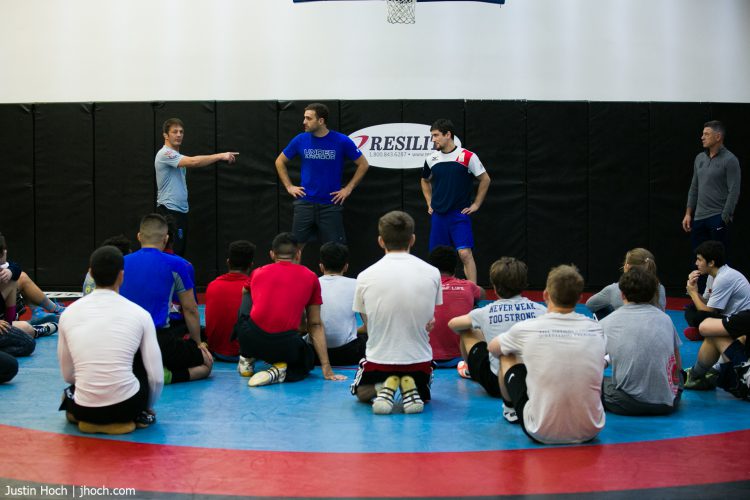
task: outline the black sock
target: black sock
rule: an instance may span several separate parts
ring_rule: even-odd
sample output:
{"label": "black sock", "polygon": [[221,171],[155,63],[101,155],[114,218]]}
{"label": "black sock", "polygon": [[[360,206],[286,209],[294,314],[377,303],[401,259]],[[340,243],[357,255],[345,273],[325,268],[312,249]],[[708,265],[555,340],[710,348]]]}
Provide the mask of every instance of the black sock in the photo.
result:
{"label": "black sock", "polygon": [[691,375],[695,378],[702,377],[710,370],[712,366],[705,366],[698,361],[697,360],[691,371]]}
{"label": "black sock", "polygon": [[734,367],[742,364],[749,360],[745,352],[745,346],[738,340],[734,340],[725,350],[723,353],[725,357],[727,357]]}

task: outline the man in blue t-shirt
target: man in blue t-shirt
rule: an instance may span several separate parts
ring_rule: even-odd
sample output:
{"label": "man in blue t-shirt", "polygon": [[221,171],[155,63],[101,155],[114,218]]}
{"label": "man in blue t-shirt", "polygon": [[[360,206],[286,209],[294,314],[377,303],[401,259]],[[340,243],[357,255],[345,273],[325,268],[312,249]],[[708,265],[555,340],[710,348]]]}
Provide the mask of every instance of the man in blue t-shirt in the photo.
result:
{"label": "man in blue t-shirt", "polygon": [[[149,214],[142,218],[138,235],[141,246],[140,250],[125,256],[125,278],[120,289],[120,294],[148,311],[154,322],[165,369],[165,384],[205,378],[210,374],[213,362],[212,357],[206,346],[201,342],[199,313],[194,294],[194,282],[187,261],[177,256],[168,254],[163,252],[168,236],[168,225],[164,217],[159,214]],[[169,314],[173,292],[177,292],[185,322],[185,327],[180,329],[170,328]],[[183,339],[186,332],[190,338]]]}
{"label": "man in blue t-shirt", "polygon": [[170,118],[164,122],[163,127],[164,146],[157,152],[154,162],[155,166],[157,189],[157,199],[156,204],[157,212],[165,216],[171,214],[175,219],[178,230],[177,237],[174,243],[174,252],[178,255],[183,256],[186,249],[188,221],[187,216],[189,207],[186,180],[186,169],[205,167],[220,161],[224,161],[230,164],[235,163],[238,152],[228,152],[209,155],[191,156],[182,155],[179,151],[183,141],[184,133],[184,124],[179,118]]}
{"label": "man in blue t-shirt", "polygon": [[[332,241],[344,244],[346,240],[343,224],[342,205],[362,179],[369,167],[368,162],[350,138],[327,127],[329,111],[326,105],[319,103],[312,103],[305,108],[303,123],[305,132],[296,136],[279,155],[275,164],[280,180],[289,194],[295,198],[294,205],[293,232],[299,243],[301,248],[316,235],[321,244]],[[287,169],[288,161],[299,155],[301,159],[301,186],[294,185],[290,180]],[[351,180],[343,187],[341,182],[345,158],[354,161],[357,168]]]}
{"label": "man in blue t-shirt", "polygon": [[[426,159],[422,172],[421,187],[427,204],[428,212],[431,216],[430,251],[437,246],[442,245],[452,246],[457,249],[464,268],[465,278],[473,282],[477,283],[477,273],[472,251],[474,245],[470,215],[478,211],[486,196],[490,183],[490,178],[478,157],[473,153],[455,144],[455,127],[451,121],[446,119],[439,119],[434,122],[431,128],[431,135],[436,151]],[[473,202],[471,200],[474,178],[479,179],[479,186]]]}

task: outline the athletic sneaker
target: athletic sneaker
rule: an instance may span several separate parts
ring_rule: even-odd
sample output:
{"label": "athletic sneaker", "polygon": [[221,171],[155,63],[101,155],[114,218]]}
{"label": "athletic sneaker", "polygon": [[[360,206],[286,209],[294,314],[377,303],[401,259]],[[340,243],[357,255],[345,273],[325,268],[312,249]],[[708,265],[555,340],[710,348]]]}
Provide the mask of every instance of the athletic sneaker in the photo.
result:
{"label": "athletic sneaker", "polygon": [[747,400],[750,393],[750,388],[748,385],[750,373],[750,361],[747,361],[740,364],[732,366],[731,370],[734,370],[734,375],[727,378],[725,383],[726,387],[722,385],[725,390],[733,395],[737,398],[743,400]]}
{"label": "athletic sneaker", "polygon": [[47,312],[44,308],[40,307],[35,307],[32,311],[32,315],[29,321],[30,325],[39,325],[45,323],[53,322],[55,323],[59,322],[59,315],[53,312]]}
{"label": "athletic sneaker", "polygon": [[252,377],[254,372],[254,366],[255,358],[247,358],[240,355],[238,364],[237,369],[240,376],[245,377]]}
{"label": "athletic sneaker", "polygon": [[458,375],[462,377],[462,378],[471,379],[470,373],[468,368],[468,364],[464,361],[463,360],[458,363],[457,368]]}
{"label": "athletic sneaker", "polygon": [[269,369],[261,371],[253,375],[248,382],[248,386],[253,387],[263,386],[282,382],[285,380],[287,369],[287,363],[274,363]]}
{"label": "athletic sneaker", "polygon": [[518,416],[515,409],[507,406],[503,402],[502,408],[502,412],[503,416],[508,422],[513,423],[518,423],[519,421]]}
{"label": "athletic sneaker", "polygon": [[424,407],[424,403],[421,398],[417,389],[413,377],[407,375],[401,378],[400,385],[402,399],[404,411],[407,414],[411,414],[422,413]]}
{"label": "athletic sneaker", "polygon": [[392,413],[396,391],[398,390],[400,383],[400,378],[394,375],[387,378],[380,389],[378,390],[377,395],[374,399],[372,405],[373,413],[383,415]]}
{"label": "athletic sneaker", "polygon": [[694,390],[713,390],[716,388],[717,380],[717,374],[712,371],[707,372],[704,376],[697,377],[692,374],[692,368],[688,368],[685,372],[686,376],[684,386],[685,389]]}
{"label": "athletic sneaker", "polygon": [[146,411],[142,411],[135,419],[135,423],[137,428],[141,429],[146,428],[156,423],[156,416]]}
{"label": "athletic sneaker", "polygon": [[699,329],[696,327],[688,327],[684,329],[683,334],[685,338],[691,341],[701,341],[705,338],[699,333]]}
{"label": "athletic sneaker", "polygon": [[58,324],[51,322],[33,326],[35,334],[34,338],[38,338],[43,337],[50,336],[57,332],[58,328]]}

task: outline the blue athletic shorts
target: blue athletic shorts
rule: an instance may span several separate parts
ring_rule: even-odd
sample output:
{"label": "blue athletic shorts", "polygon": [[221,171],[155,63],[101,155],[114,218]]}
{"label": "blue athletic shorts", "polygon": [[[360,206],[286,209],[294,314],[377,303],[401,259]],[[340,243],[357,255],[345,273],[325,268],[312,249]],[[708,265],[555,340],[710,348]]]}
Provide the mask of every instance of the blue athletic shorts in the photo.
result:
{"label": "blue athletic shorts", "polygon": [[473,248],[474,244],[470,216],[456,211],[444,214],[440,214],[433,212],[431,220],[431,227],[429,247],[430,251],[435,247],[441,245],[446,245],[451,246],[459,250],[465,248]]}

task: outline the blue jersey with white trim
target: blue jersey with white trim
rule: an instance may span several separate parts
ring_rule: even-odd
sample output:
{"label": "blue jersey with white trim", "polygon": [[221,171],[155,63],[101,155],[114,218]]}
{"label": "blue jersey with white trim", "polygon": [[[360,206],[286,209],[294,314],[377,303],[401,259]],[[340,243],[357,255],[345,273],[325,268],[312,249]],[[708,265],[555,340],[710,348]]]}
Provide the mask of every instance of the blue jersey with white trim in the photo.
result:
{"label": "blue jersey with white trim", "polygon": [[446,153],[439,151],[434,151],[425,161],[422,173],[422,178],[429,180],[432,186],[432,195],[431,206],[434,212],[442,214],[454,211],[459,211],[471,205],[474,178],[486,172],[484,167],[478,157],[470,151],[457,146],[453,151]]}

